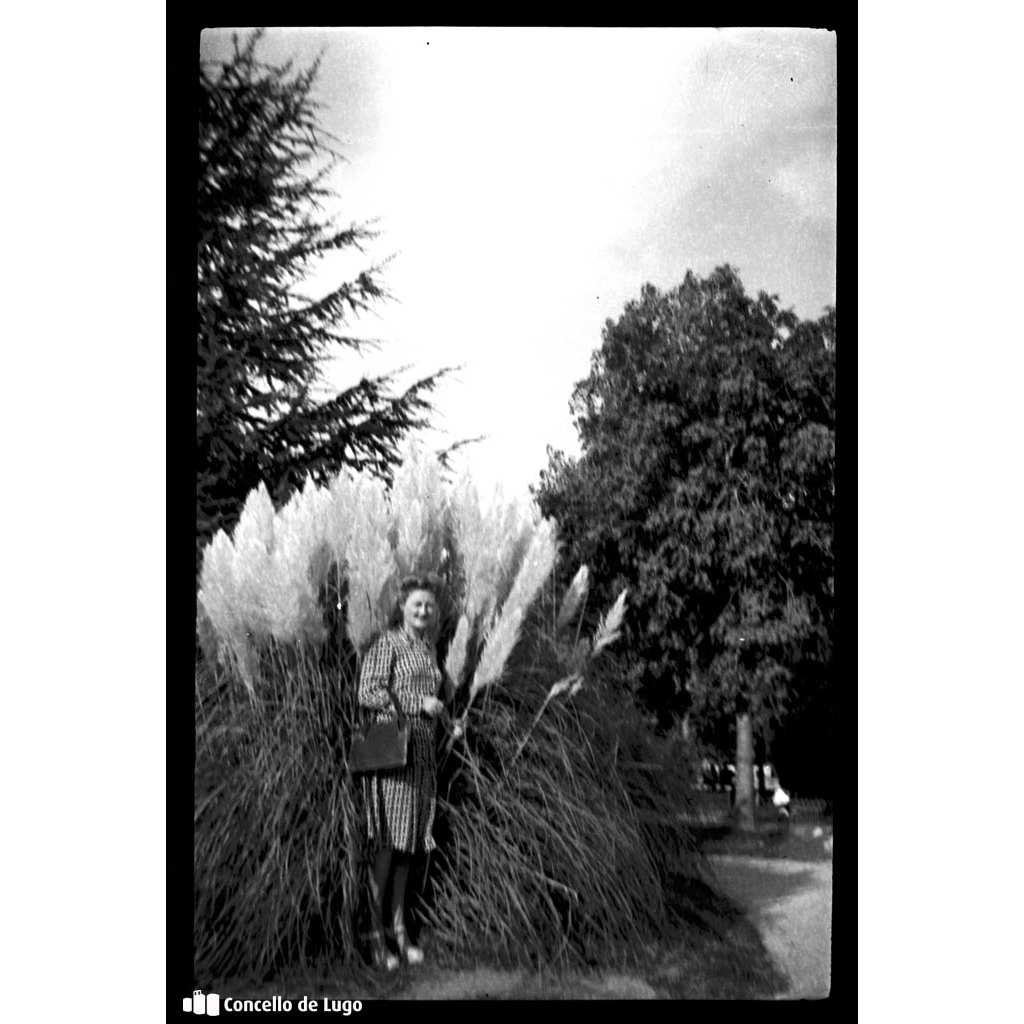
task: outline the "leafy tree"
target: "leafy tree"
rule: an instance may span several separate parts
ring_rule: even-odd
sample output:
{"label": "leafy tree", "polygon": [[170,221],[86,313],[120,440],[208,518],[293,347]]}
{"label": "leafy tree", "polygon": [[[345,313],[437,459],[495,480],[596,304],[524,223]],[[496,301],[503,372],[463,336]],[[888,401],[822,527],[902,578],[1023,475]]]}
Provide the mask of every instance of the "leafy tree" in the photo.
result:
{"label": "leafy tree", "polygon": [[446,370],[426,376],[398,395],[390,392],[394,374],[367,379],[326,399],[319,398],[325,359],[340,348],[356,349],[367,343],[345,334],[344,322],[387,297],[377,278],[382,266],[373,266],[316,299],[302,293],[302,283],[326,253],[361,248],[376,233],[366,224],[340,228],[324,212],[324,203],[334,195],[325,182],[342,158],[329,147],[330,136],[318,125],[312,92],[320,60],[301,72],[260,62],[254,56],[261,30],[240,46],[236,36],[233,55],[225,64],[199,64],[199,176],[197,398],[197,543],[200,549],[216,530],[234,525],[246,495],[263,480],[275,501],[283,501],[308,475],[321,484],[342,466],[370,469],[386,477],[398,460],[398,443],[409,430],[425,425],[431,406],[427,397]]}
{"label": "leafy tree", "polygon": [[630,587],[630,669],[639,695],[665,724],[688,711],[692,728],[712,730],[725,716],[735,719],[740,820],[752,825],[751,765],[754,729],[765,730],[813,688],[827,686],[832,645],[835,358],[835,308],[816,321],[801,321],[770,295],[747,296],[734,269],[723,265],[703,280],[688,272],[682,286],[664,294],[648,284],[615,323],[608,320],[588,377],[577,384],[571,400],[582,449],[578,460],[553,451],[536,493],[543,514],[557,518],[573,556],[566,561],[587,563],[611,593],[622,585]]}

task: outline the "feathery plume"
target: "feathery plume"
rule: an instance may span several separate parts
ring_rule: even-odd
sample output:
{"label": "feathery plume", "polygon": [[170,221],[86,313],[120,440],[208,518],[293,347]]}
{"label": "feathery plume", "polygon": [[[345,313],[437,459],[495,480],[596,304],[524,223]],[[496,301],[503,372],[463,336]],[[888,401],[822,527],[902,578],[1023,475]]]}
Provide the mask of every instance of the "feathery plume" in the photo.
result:
{"label": "feathery plume", "polygon": [[518,576],[536,532],[536,524],[533,517],[523,511],[518,502],[513,502],[500,514],[497,526],[496,571],[492,589],[493,599],[490,607],[501,607],[508,601],[511,590]]}
{"label": "feathery plume", "polygon": [[464,475],[453,492],[450,506],[457,546],[462,556],[465,585],[464,610],[471,628],[485,610],[493,590],[492,581],[496,574],[496,552],[500,542],[500,534],[495,528],[495,520],[491,509],[485,514],[481,508],[478,494],[468,475]]}
{"label": "feathery plume", "polygon": [[555,698],[568,691],[570,696],[574,696],[583,685],[583,677],[578,673],[574,673],[553,684],[528,729],[522,737],[512,758],[510,763],[518,759],[550,702]]}
{"label": "feathery plume", "polygon": [[421,483],[423,464],[415,445],[407,438],[401,447],[401,460],[394,472],[388,502],[392,525],[392,540],[396,562],[400,573],[404,574],[413,572],[419,557],[424,538],[426,511]]}
{"label": "feathery plume", "polygon": [[262,481],[247,497],[238,522],[233,532],[234,559],[235,611],[243,628],[255,638],[263,639],[270,635],[270,620],[267,609],[267,595],[273,590],[272,555],[275,545],[275,514],[273,503]]}
{"label": "feathery plume", "polygon": [[265,591],[266,611],[271,635],[278,641],[287,641],[295,638],[300,629],[303,589],[308,586],[306,566],[302,557],[302,544],[296,529],[295,516],[282,517],[277,524],[275,548],[271,557],[269,585]]}
{"label": "feathery plume", "polygon": [[553,699],[568,691],[573,695],[582,685],[582,677],[577,673],[566,677],[553,684],[545,700],[545,704],[549,702]]}
{"label": "feathery plume", "polygon": [[[499,679],[518,639],[521,626],[530,605],[553,567],[557,552],[554,523],[537,517],[527,518],[515,504],[502,508],[494,504],[478,520],[471,512],[463,517],[463,540],[467,580],[465,611],[467,640],[474,623],[478,618],[487,623],[486,641],[470,689],[470,701],[479,692]],[[509,589],[507,580],[517,548],[522,552],[518,569]],[[499,588],[509,591],[497,612]],[[460,649],[454,655],[455,659],[465,658]]]}
{"label": "feathery plume", "polygon": [[506,608],[498,617],[488,637],[470,688],[470,700],[499,679],[510,654],[518,640],[524,612],[519,608]]}
{"label": "feathery plume", "polygon": [[304,488],[294,494],[275,519],[275,540],[271,563],[271,586],[265,598],[272,636],[281,641],[306,639],[318,644],[323,637],[324,626],[316,597],[329,567],[330,555],[325,533],[327,507],[331,496],[308,478]]}
{"label": "feathery plume", "polygon": [[272,500],[264,483],[260,482],[247,496],[237,524],[234,529],[232,539],[236,548],[243,544],[261,544],[269,551],[274,547],[274,528],[275,512]]}
{"label": "feathery plume", "polygon": [[346,555],[349,571],[348,622],[349,637],[356,650],[362,654],[373,635],[386,627],[390,590],[398,571],[388,536],[390,526],[384,485],[374,478],[363,478],[360,482],[356,507]]}
{"label": "feathery plume", "polygon": [[599,652],[616,641],[621,634],[621,628],[624,617],[625,605],[628,589],[624,589],[620,594],[611,608],[600,621],[594,635],[591,657],[595,657]]}
{"label": "feathery plume", "polygon": [[462,678],[465,667],[470,629],[469,620],[464,613],[459,619],[456,631],[450,645],[446,659],[445,668],[448,675],[457,688],[461,686]]}
{"label": "feathery plume", "polygon": [[273,593],[276,576],[274,572],[273,543],[268,547],[258,535],[248,531],[243,531],[235,540],[234,576],[236,613],[243,628],[258,640],[264,640],[271,635],[271,620],[268,608],[268,595]]}
{"label": "feathery plume", "polygon": [[557,617],[555,630],[557,634],[573,620],[587,593],[589,582],[589,571],[587,565],[581,565],[574,577],[566,593]]}
{"label": "feathery plume", "polygon": [[225,641],[230,639],[238,627],[234,572],[234,548],[230,539],[223,530],[218,530],[204,550],[198,598],[217,634]]}
{"label": "feathery plume", "polygon": [[443,542],[442,526],[445,503],[444,487],[437,459],[410,438],[403,446],[401,463],[396,470],[389,496],[389,502],[392,519],[392,537],[397,565],[401,574],[437,571],[439,567]]}
{"label": "feathery plume", "polygon": [[230,539],[224,531],[220,529],[204,551],[200,590],[198,599],[218,637],[221,656],[234,661],[244,684],[251,698],[256,697],[250,662],[250,648],[243,619],[239,613],[239,603],[235,575],[235,550]]}
{"label": "feathery plume", "polygon": [[510,592],[504,605],[519,608],[524,615],[545,581],[553,570],[557,555],[557,545],[554,521],[543,519],[537,524]]}
{"label": "feathery plume", "polygon": [[346,469],[332,479],[328,489],[328,497],[324,511],[324,535],[328,548],[335,563],[342,568],[344,564],[357,500],[358,484]]}

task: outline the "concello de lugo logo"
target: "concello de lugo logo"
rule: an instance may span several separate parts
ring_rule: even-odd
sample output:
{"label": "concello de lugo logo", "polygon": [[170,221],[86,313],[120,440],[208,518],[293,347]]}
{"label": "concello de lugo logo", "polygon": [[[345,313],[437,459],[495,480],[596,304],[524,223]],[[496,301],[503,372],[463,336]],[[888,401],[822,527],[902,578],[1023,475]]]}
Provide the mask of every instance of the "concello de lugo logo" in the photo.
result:
{"label": "concello de lugo logo", "polygon": [[205,996],[201,989],[194,989],[192,997],[183,998],[183,1010],[194,1014],[219,1015],[220,1011],[220,995],[213,993]]}

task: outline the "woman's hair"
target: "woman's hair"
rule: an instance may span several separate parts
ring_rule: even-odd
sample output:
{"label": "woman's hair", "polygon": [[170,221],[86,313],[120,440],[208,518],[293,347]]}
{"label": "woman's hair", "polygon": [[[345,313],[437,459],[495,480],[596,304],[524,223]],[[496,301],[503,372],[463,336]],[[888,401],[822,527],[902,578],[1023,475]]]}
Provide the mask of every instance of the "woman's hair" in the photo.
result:
{"label": "woman's hair", "polygon": [[400,583],[399,594],[399,600],[402,605],[410,593],[416,590],[427,590],[437,598],[440,596],[441,580],[432,574],[422,575],[410,575],[403,578]]}

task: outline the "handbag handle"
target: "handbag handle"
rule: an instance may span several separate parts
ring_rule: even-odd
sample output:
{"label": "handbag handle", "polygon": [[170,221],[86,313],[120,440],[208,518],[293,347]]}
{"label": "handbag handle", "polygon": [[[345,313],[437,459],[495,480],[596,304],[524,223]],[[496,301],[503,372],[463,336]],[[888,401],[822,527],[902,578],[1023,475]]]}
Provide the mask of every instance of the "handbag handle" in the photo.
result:
{"label": "handbag handle", "polygon": [[405,716],[398,702],[393,688],[394,682],[394,671],[397,659],[397,653],[392,648],[392,656],[389,664],[388,681],[386,685],[386,689],[394,707],[398,723],[400,728],[404,726],[405,720]]}

